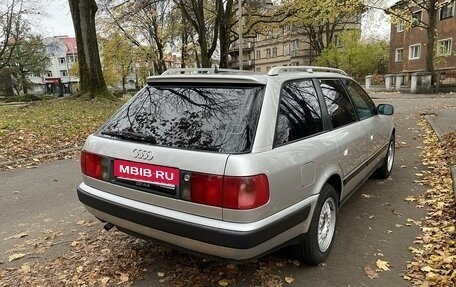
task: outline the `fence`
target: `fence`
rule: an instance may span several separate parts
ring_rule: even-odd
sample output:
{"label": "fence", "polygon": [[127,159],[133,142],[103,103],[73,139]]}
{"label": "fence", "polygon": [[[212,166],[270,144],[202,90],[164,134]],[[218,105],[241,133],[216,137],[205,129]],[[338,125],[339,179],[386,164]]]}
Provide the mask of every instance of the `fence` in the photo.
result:
{"label": "fence", "polygon": [[424,93],[447,92],[456,92],[456,70],[438,71],[435,87],[431,85],[431,73],[425,72],[408,73],[388,74],[382,76],[374,75],[376,76],[370,75],[365,77],[365,88],[369,91],[397,91],[405,93]]}

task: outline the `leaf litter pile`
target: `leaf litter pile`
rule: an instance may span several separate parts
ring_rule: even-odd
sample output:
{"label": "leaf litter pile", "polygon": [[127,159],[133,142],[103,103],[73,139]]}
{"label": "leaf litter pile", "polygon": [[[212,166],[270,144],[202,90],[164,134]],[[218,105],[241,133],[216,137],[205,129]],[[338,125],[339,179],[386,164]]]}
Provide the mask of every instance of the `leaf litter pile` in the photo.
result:
{"label": "leaf litter pile", "polygon": [[114,102],[83,101],[65,98],[60,100],[44,101],[23,106],[0,106],[0,157],[0,169],[11,169],[22,166],[29,167],[34,167],[40,162],[70,157],[74,155],[74,151],[83,144],[87,136],[94,131],[113,113],[125,102],[121,100]]}
{"label": "leaf litter pile", "polygon": [[456,132],[448,133],[441,142],[423,117],[419,124],[423,130],[423,141],[424,145],[421,155],[422,164],[428,168],[416,182],[420,185],[424,185],[428,187],[424,195],[418,200],[418,204],[425,205],[429,208],[422,225],[422,235],[416,238],[415,245],[409,248],[415,256],[407,266],[407,274],[404,275],[404,279],[409,280],[416,286],[424,287],[429,286],[456,286],[456,233],[455,229],[456,221],[455,201],[450,166],[456,164]]}
{"label": "leaf litter pile", "polygon": [[[143,278],[148,273],[155,277],[153,281],[161,283],[161,286],[224,286],[235,286],[241,282],[250,286],[279,287],[293,283],[294,278],[277,270],[286,266],[301,266],[297,260],[286,259],[279,256],[268,256],[259,260],[253,261],[240,267],[233,264],[217,262],[184,254],[125,234],[118,231],[108,231],[101,230],[92,232],[81,232],[76,240],[68,242],[68,250],[58,257],[42,262],[36,261],[26,261],[27,257],[14,258],[13,260],[20,259],[18,266],[0,269],[0,287],[13,286],[34,286],[38,287],[67,286],[132,286],[134,281]],[[241,280],[242,269],[255,270],[251,278]]]}

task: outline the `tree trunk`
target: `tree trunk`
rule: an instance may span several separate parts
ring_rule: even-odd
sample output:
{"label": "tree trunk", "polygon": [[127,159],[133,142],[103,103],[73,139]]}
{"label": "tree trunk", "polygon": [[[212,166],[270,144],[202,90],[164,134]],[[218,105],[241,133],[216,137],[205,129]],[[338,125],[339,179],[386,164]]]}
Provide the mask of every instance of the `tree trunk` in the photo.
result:
{"label": "tree trunk", "polygon": [[76,37],[79,63],[80,85],[80,96],[87,99],[105,99],[114,100],[115,98],[109,91],[106,86],[102,72],[98,48],[95,25],[95,14],[98,8],[96,4],[95,0],[86,0],[82,1],[76,0],[69,0],[69,4],[73,22]]}
{"label": "tree trunk", "polygon": [[[232,26],[231,24],[232,18],[233,4],[233,0],[227,0],[224,7],[224,5],[220,5],[218,14],[220,18],[219,22],[220,26],[219,34],[220,48],[220,59],[219,68],[228,68],[228,60],[230,41],[231,30]],[[240,56],[242,60],[242,55],[240,55]]]}
{"label": "tree trunk", "polygon": [[437,5],[436,0],[430,0],[429,3],[429,11],[428,9],[429,22],[427,30],[427,36],[426,59],[426,70],[431,73],[431,92],[436,92],[438,91],[433,91],[436,86],[436,73],[434,64],[434,60],[436,56],[435,42],[436,36],[436,23],[438,15],[439,10],[437,9]]}

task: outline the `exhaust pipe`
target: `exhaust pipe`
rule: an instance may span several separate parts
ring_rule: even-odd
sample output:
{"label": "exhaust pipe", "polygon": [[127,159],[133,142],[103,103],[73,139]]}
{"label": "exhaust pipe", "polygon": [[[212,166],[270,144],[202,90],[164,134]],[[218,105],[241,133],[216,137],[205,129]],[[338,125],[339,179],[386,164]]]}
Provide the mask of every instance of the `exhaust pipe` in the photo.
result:
{"label": "exhaust pipe", "polygon": [[107,231],[111,230],[114,226],[112,223],[108,222],[106,222],[106,224],[102,227]]}

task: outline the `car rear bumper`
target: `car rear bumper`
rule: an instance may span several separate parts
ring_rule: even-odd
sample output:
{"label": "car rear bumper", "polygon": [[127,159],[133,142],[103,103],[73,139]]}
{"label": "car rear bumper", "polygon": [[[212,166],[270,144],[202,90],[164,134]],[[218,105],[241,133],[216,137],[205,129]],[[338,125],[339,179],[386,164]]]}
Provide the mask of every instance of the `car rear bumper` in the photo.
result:
{"label": "car rear bumper", "polygon": [[[156,211],[140,207],[144,205],[151,206],[144,203],[134,202],[118,196],[95,189],[82,183],[77,190],[78,198],[92,214],[121,228],[186,249],[218,257],[236,260],[243,260],[256,257],[294,238],[307,231],[310,221],[310,215],[317,197],[313,196],[300,203],[298,207],[293,208],[286,214],[273,221],[267,220],[251,223],[228,223],[219,220],[207,219],[208,225],[201,224],[202,220],[184,221],[174,216],[167,216],[165,211],[161,213],[158,206]],[[190,218],[195,216],[191,214]]]}

